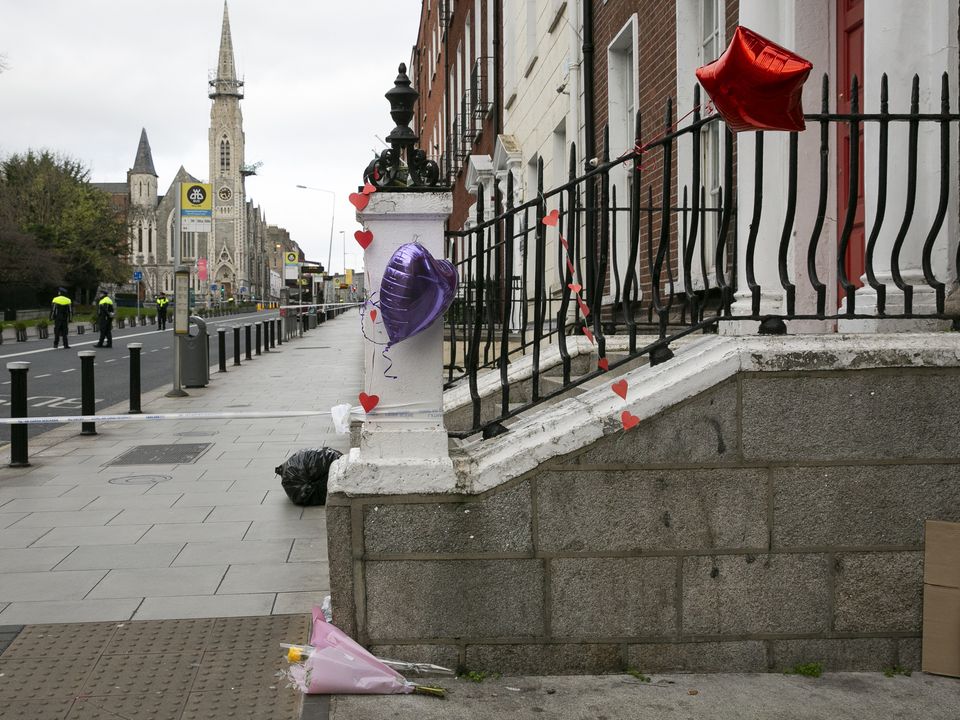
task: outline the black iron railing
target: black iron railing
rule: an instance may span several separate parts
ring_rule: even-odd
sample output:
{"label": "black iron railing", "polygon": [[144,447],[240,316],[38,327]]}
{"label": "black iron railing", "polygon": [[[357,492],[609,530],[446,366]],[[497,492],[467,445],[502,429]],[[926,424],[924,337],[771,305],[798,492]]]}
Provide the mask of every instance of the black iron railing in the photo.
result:
{"label": "black iron railing", "polygon": [[[763,214],[764,132],[754,132],[754,192],[746,202],[752,216],[743,256],[745,287],[738,288],[734,138],[717,115],[702,116],[697,87],[691,121],[678,130],[670,100],[656,138],[645,142],[640,114],[635,121],[635,149],[611,160],[606,130],[602,157],[585,173],[577,176],[576,151],[571,145],[568,182],[544,191],[543,160],[539,162],[534,198],[515,205],[512,173],[493,193],[498,215],[487,218],[484,193],[479,191],[473,228],[448,232],[448,256],[456,263],[462,283],[447,315],[446,356],[447,387],[468,382],[473,406],[472,429],[450,435],[462,436],[496,427],[499,422],[603,373],[601,368],[573,378],[569,337],[592,334],[598,358],[606,358],[607,335],[625,331],[628,341],[608,362],[608,370],[645,355],[653,365],[673,357],[670,344],[691,333],[715,331],[722,321],[756,321],[761,334],[785,334],[785,321],[902,318],[957,320],[945,310],[946,290],[960,272],[960,251],[948,261],[954,267],[935,271],[932,254],[950,241],[942,231],[950,193],[951,128],[960,118],[950,111],[947,75],[943,75],[940,113],[919,113],[919,78],[914,77],[909,113],[889,113],[886,75],[882,78],[879,113],[859,112],[857,78],[853,78],[850,113],[829,112],[829,82],[823,77],[821,112],[807,114],[808,132],[819,132],[819,177],[798,184],[798,133],[788,134],[787,195],[779,238],[760,238],[759,228]],[[854,229],[861,178],[860,137],[865,125],[876,125],[878,154],[875,215],[865,228],[864,279],[876,294],[875,307],[868,313],[856,310],[857,277],[848,277],[846,260]],[[887,286],[877,278],[877,241],[886,216],[890,125],[907,124],[907,157],[894,159],[906,180],[903,213],[889,259],[889,272],[899,300],[892,313],[888,307]],[[827,278],[817,260],[828,212],[829,187],[838,162],[831,152],[831,139],[842,125],[849,137],[849,157],[845,166],[847,203],[845,217],[837,219],[836,276]],[[939,198],[934,216],[917,219],[918,132],[927,127],[939,133],[939,173]],[[904,272],[903,246],[908,233],[920,223],[925,237],[920,258],[923,282],[911,285]],[[531,355],[530,383],[523,402],[512,402],[508,366],[520,355]],[[756,262],[758,245],[775,241],[779,286],[761,287]],[[795,236],[797,196],[816,191],[817,212],[809,239]],[[478,376],[499,369],[498,412],[482,418]],[[560,386],[546,391],[541,380],[543,347],[556,343],[560,359]],[[703,167],[704,143],[721,141],[720,167]],[[934,295],[931,307],[914,308],[914,293],[920,287]],[[772,312],[761,303],[763,293],[782,295],[782,303]],[[837,283],[837,310],[827,309],[828,283]],[[675,152],[681,141],[688,150],[686,167],[676,167]],[[790,271],[795,257],[806,258],[806,277]],[[809,298],[812,311],[797,313],[798,292]],[[750,311],[735,310],[734,291],[739,289],[747,305]],[[556,228],[543,223],[549,212],[556,212]],[[714,123],[721,129],[707,139]]]}

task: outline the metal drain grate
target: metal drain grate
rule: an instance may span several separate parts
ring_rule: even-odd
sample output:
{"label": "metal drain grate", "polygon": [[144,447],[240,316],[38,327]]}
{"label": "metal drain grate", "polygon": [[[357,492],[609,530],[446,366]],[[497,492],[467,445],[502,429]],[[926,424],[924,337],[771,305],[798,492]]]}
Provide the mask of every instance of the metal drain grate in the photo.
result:
{"label": "metal drain grate", "polygon": [[211,447],[213,443],[177,443],[177,444],[143,445],[132,448],[105,464],[107,465],[182,464],[195,462],[207,449]]}

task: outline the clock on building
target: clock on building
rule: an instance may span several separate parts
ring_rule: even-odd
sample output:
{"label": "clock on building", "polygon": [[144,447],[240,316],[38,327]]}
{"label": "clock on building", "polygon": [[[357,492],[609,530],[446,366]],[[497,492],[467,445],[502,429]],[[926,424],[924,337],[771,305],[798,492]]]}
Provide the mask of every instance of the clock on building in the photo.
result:
{"label": "clock on building", "polygon": [[223,186],[218,191],[218,195],[221,200],[225,201],[229,201],[232,196],[232,192],[229,187]]}

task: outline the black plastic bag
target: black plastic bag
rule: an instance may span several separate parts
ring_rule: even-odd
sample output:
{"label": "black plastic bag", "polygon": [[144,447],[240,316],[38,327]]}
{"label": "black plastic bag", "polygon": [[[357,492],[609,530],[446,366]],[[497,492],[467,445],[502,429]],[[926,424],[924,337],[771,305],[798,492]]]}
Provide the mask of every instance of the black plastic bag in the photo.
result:
{"label": "black plastic bag", "polygon": [[301,506],[325,505],[329,470],[333,462],[343,454],[332,448],[325,447],[320,449],[306,449],[297,452],[274,470],[280,476],[283,489],[294,504]]}

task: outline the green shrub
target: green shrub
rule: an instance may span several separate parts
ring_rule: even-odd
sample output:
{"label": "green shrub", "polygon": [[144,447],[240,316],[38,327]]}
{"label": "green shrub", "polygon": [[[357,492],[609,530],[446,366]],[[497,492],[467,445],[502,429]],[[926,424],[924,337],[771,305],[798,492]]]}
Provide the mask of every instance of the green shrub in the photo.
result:
{"label": "green shrub", "polygon": [[823,672],[823,665],[819,662],[810,662],[812,663],[797,664],[790,669],[786,670],[784,674],[792,675],[791,674],[801,675],[806,677],[819,678]]}

